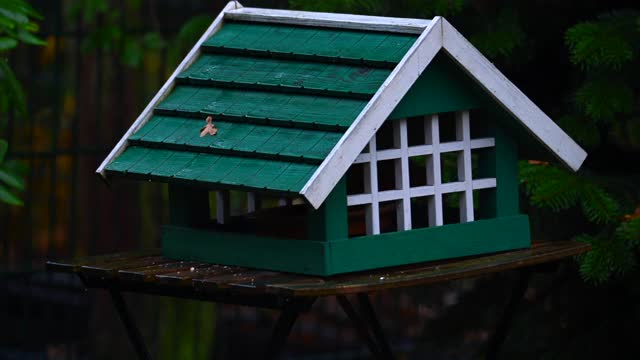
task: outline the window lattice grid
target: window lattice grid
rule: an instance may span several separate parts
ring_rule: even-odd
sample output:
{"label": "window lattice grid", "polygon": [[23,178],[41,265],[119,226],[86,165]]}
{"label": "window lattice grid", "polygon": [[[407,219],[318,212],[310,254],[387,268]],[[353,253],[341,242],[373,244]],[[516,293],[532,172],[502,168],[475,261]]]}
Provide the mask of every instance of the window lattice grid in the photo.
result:
{"label": "window lattice grid", "polygon": [[[371,140],[367,149],[356,158],[354,164],[364,164],[364,193],[348,195],[347,202],[348,206],[366,205],[366,224],[367,234],[380,234],[380,202],[396,201],[397,231],[412,229],[411,216],[411,198],[428,197],[428,226],[439,226],[444,224],[443,215],[443,194],[460,193],[460,222],[469,222],[474,220],[473,191],[496,187],[496,178],[473,179],[471,150],[495,147],[495,139],[491,138],[471,139],[469,111],[456,112],[456,141],[441,143],[439,118],[437,114],[424,117],[424,130],[425,144],[412,146],[408,145],[407,118],[393,121],[394,149],[377,150],[375,134]],[[415,156],[425,156],[427,185],[410,187],[409,166],[410,158]],[[378,161],[394,160],[395,189],[379,191],[378,176]],[[458,182],[442,183],[441,153],[458,152],[457,167]]]}

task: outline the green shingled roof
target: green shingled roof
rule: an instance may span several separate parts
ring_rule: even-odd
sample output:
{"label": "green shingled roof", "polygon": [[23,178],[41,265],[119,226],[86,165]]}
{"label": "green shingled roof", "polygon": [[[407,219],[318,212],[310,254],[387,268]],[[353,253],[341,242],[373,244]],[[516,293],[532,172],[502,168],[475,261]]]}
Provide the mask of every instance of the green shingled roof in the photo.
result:
{"label": "green shingled roof", "polygon": [[[170,94],[156,106],[150,120],[129,138],[126,150],[106,167],[107,174],[170,182],[188,182],[287,192],[299,192],[416,39],[418,35],[226,21],[220,30],[202,44],[200,56],[176,78],[176,84]],[[218,135],[199,137],[207,115],[213,115]]]}

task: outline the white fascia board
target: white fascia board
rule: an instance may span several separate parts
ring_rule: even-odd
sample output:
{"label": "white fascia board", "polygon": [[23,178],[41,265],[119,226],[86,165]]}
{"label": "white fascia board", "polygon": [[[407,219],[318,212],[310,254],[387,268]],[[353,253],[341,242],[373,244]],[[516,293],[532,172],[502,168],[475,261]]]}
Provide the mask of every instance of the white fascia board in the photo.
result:
{"label": "white fascia board", "polygon": [[203,42],[204,42],[221,28],[225,13],[243,7],[238,1],[230,1],[217,16],[209,27],[170,76],[165,83],[148,104],[115,146],[109,154],[103,161],[96,171],[100,175],[106,179],[105,169],[107,165],[123,152],[127,148],[128,142],[128,138],[148,122],[152,116],[153,110],[161,101],[165,99],[174,87],[176,77],[196,60],[200,54],[200,48]]}
{"label": "white fascia board", "polygon": [[429,24],[371,99],[300,192],[314,208],[318,208],[323,202],[373,136],[382,125],[442,47],[442,18],[436,16]]}
{"label": "white fascia board", "polygon": [[431,21],[423,19],[401,18],[344,14],[317,12],[255,8],[247,7],[229,11],[225,14],[225,18],[235,20],[258,22],[324,27],[328,27],[361,30],[368,30],[403,33],[421,34],[429,25]]}
{"label": "white fascia board", "polygon": [[443,49],[508,112],[516,119],[537,139],[565,164],[575,172],[579,169],[588,154],[521,91],[510,81],[484,56],[447,21],[442,19]]}

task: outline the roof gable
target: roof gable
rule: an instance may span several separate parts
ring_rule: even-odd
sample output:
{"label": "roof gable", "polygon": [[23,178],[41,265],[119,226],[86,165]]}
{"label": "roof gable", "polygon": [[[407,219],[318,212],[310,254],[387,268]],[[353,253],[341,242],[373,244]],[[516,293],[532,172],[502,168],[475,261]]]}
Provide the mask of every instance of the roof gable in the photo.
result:
{"label": "roof gable", "polygon": [[[393,112],[439,51],[443,50],[500,105],[566,165],[577,171],[586,156],[585,152],[486,59],[444,19],[422,20],[246,8],[230,1],[97,170],[104,177],[107,173],[168,181],[186,181],[301,193],[315,208],[319,207],[376,131]],[[194,135],[207,115],[214,115],[222,136],[199,139]]]}

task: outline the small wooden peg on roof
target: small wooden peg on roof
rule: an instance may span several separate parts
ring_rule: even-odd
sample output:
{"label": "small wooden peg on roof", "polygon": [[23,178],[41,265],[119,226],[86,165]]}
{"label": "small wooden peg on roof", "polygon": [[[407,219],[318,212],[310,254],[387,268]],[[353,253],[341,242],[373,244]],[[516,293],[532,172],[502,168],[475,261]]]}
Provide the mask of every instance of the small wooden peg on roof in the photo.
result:
{"label": "small wooden peg on roof", "polygon": [[207,135],[211,135],[211,136],[215,135],[219,131],[218,130],[213,122],[213,120],[212,116],[208,116],[206,119],[206,125],[201,129],[200,133],[200,137],[203,137]]}

